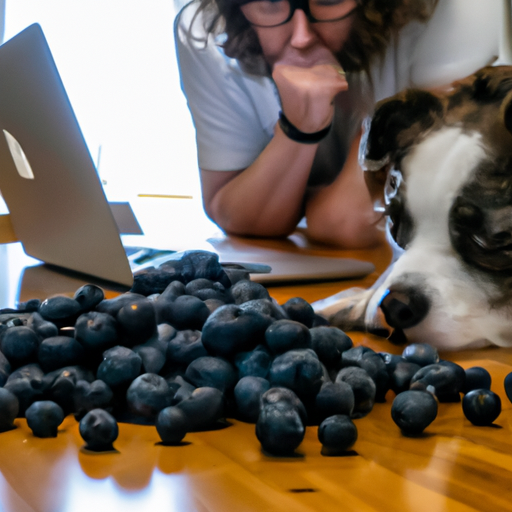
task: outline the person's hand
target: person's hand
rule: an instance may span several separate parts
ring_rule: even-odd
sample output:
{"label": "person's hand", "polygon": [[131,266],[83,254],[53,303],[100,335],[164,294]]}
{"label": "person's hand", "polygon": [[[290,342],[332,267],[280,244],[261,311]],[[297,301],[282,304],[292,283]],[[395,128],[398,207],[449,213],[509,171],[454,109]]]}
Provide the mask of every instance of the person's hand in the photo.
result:
{"label": "person's hand", "polygon": [[327,127],[332,121],[334,110],[334,99],[337,94],[348,89],[348,85],[342,67],[337,63],[327,63],[317,64],[310,67],[302,67],[294,65],[275,63],[272,75],[280,94],[283,112],[291,123],[300,130],[306,133],[312,133]]}

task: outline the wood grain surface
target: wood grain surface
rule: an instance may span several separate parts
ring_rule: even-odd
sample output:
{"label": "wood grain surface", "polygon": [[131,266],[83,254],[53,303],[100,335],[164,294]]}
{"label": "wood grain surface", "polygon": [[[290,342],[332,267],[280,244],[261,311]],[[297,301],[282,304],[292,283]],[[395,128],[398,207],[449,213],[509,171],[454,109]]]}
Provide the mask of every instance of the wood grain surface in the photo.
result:
{"label": "wood grain surface", "polygon": [[[163,446],[154,427],[121,423],[115,451],[99,454],[87,452],[78,431],[78,423],[68,415],[54,439],[40,439],[33,436],[24,419],[16,419],[16,429],[0,434],[0,512],[163,511],[191,512],[358,511],[512,511],[512,410],[503,388],[504,377],[512,370],[512,349],[485,349],[440,355],[465,367],[482,366],[491,372],[492,388],[502,399],[503,411],[492,427],[476,427],[463,417],[461,403],[440,404],[438,416],[420,437],[404,437],[391,419],[392,392],[365,417],[355,420],[359,436],[352,452],[340,457],[323,457],[315,426],[308,426],[304,440],[293,457],[281,458],[264,455],[255,436],[254,425],[228,419],[224,429],[187,434],[180,447]],[[311,302],[351,286],[369,286],[388,264],[390,256],[388,249],[356,252],[332,251],[319,247],[308,247],[298,235],[294,250],[367,259],[376,263],[377,272],[361,280],[300,285],[273,286],[268,290],[280,304],[292,297],[302,297]],[[404,349],[381,338],[361,333],[349,333],[355,343],[369,346],[375,350],[399,354]],[[55,284],[43,280],[32,288],[22,290],[24,297],[43,295]],[[78,283],[74,280],[67,289],[61,285],[61,293],[72,294]],[[279,247],[275,241],[259,241],[264,246]]]}

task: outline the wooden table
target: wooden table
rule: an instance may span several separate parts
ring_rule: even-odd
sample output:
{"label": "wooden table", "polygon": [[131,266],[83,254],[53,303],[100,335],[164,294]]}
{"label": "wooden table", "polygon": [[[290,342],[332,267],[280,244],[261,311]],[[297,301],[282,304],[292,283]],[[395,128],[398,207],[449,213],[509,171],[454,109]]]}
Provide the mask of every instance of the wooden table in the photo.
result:
{"label": "wooden table", "polygon": [[[426,511],[512,510],[512,410],[503,388],[504,377],[512,370],[512,349],[487,349],[441,355],[466,367],[480,365],[491,371],[494,389],[502,398],[503,412],[492,427],[474,427],[464,418],[460,403],[440,404],[438,417],[420,438],[404,438],[390,418],[392,393],[388,394],[386,403],[376,405],[367,417],[356,420],[359,436],[353,452],[343,457],[321,456],[316,427],[308,427],[305,438],[295,457],[273,458],[264,455],[254,434],[254,426],[229,419],[230,426],[221,430],[187,434],[182,447],[161,446],[155,427],[120,424],[120,434],[113,453],[91,454],[83,450],[77,423],[71,415],[67,417],[55,439],[40,439],[33,436],[24,419],[16,420],[17,429],[0,435],[0,512],[163,511],[190,512],[323,511]],[[364,279],[332,283],[271,287],[269,293],[281,303],[297,295],[311,302],[351,286],[369,286],[387,265],[390,253],[385,249],[356,252],[331,251],[306,245],[295,250],[363,258],[376,263],[376,272]],[[23,265],[19,244],[0,245],[0,264],[11,261],[11,271],[1,274],[0,286],[4,287],[8,275],[11,292],[3,295],[4,307],[9,294],[17,294],[24,300],[56,293],[71,293],[81,284],[77,281],[64,282],[46,277],[31,282],[18,291],[17,274]],[[401,353],[402,348],[376,337],[359,333],[350,333],[355,343],[368,345],[376,350]],[[279,248],[279,242],[259,241],[264,246]]]}

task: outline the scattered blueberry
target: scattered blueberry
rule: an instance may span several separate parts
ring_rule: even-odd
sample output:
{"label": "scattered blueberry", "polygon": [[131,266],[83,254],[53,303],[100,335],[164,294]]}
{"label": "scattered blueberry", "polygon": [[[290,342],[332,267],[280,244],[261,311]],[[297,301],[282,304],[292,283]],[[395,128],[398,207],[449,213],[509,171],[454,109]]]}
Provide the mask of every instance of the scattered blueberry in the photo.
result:
{"label": "scattered blueberry", "polygon": [[416,390],[409,390],[403,392],[396,396],[393,402],[391,410],[391,415],[393,420],[401,430],[404,435],[415,436],[420,434],[433,422],[437,415],[438,407],[437,401],[433,395],[428,391]]}
{"label": "scattered blueberry", "polygon": [[402,355],[407,361],[417,364],[422,367],[432,364],[435,364],[439,362],[439,355],[437,349],[431,345],[424,343],[418,343],[414,344],[410,344],[403,350]]}
{"label": "scattered blueberry", "polygon": [[487,389],[477,389],[470,391],[463,397],[462,406],[464,414],[471,423],[477,426],[487,426],[492,424],[497,419],[501,412],[501,399],[497,394]]}
{"label": "scattered blueberry", "polygon": [[19,402],[17,397],[11,392],[8,389],[0,387],[0,432],[5,432],[11,430],[15,428],[14,421],[18,415],[19,409]]}
{"label": "scattered blueberry", "polygon": [[328,417],[319,425],[318,432],[318,438],[323,447],[322,455],[339,455],[345,453],[354,446],[358,436],[357,428],[349,416],[339,414]]}
{"label": "scattered blueberry", "polygon": [[86,443],[86,449],[93,451],[109,451],[114,449],[113,444],[117,438],[119,433],[119,429],[116,421],[112,415],[103,409],[93,409],[86,414],[79,423],[79,433]]}
{"label": "scattered blueberry", "polygon": [[56,437],[58,428],[63,421],[65,416],[61,407],[55,403],[56,402],[44,400],[46,401],[37,401],[27,408],[25,415],[29,427],[32,431],[34,436],[43,438]]}
{"label": "scattered blueberry", "polygon": [[158,433],[164,445],[175,445],[180,443],[187,433],[188,424],[186,416],[182,410],[174,406],[169,406],[159,412],[155,424]]}
{"label": "scattered blueberry", "polygon": [[465,394],[475,389],[491,389],[491,376],[489,372],[485,369],[481,367],[472,367],[465,370],[466,377],[463,392]]}

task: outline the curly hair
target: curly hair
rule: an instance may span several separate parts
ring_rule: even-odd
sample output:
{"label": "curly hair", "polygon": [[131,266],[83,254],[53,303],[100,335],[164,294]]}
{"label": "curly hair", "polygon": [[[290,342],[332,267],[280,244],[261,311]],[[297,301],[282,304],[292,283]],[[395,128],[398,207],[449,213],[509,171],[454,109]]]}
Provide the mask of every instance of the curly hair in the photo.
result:
{"label": "curly hair", "polygon": [[[368,73],[373,57],[383,55],[393,36],[404,26],[413,20],[420,21],[427,21],[434,11],[439,0],[359,0],[355,13],[355,19],[351,34],[337,58],[346,71],[364,71]],[[247,72],[256,74],[269,73],[268,68],[264,62],[262,50],[255,31],[243,15],[237,2],[232,0],[199,0],[198,12],[203,13],[204,27],[207,33],[215,34],[224,33],[226,37],[222,46],[227,57],[237,58]]]}

